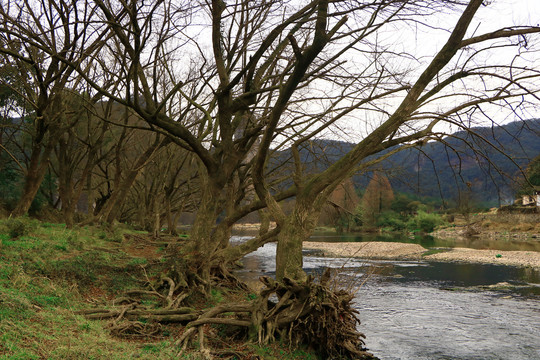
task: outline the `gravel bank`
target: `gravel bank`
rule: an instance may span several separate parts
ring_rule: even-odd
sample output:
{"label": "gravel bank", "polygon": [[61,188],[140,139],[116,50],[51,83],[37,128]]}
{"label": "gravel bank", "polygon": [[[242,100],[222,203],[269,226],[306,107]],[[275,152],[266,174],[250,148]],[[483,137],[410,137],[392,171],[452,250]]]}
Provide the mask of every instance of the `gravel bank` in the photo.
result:
{"label": "gravel bank", "polygon": [[454,262],[484,263],[536,268],[540,269],[540,252],[522,251],[480,250],[464,248],[454,248],[444,252],[421,257],[428,250],[417,244],[412,244],[392,242],[373,242],[351,243],[309,242],[304,242],[304,249],[320,251],[325,256],[366,258],[375,259],[422,259],[437,261]]}
{"label": "gravel bank", "polygon": [[531,251],[510,251],[488,250],[480,250],[464,248],[454,248],[449,251],[425,256],[424,258],[428,260],[443,261],[452,261],[476,263],[484,263],[505,265],[527,267],[540,268],[540,253]]}
{"label": "gravel bank", "polygon": [[325,256],[346,257],[372,258],[385,259],[418,259],[428,250],[417,244],[411,244],[392,242],[358,242],[340,243],[318,242],[303,242],[303,248],[309,250],[320,250]]}

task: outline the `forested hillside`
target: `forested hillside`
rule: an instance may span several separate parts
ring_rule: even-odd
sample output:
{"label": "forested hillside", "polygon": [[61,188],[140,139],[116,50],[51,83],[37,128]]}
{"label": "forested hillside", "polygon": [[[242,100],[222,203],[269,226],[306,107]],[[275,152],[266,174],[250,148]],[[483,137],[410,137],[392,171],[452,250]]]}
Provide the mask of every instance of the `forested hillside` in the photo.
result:
{"label": "forested hillside", "polygon": [[[417,196],[435,198],[448,207],[452,207],[465,198],[481,206],[495,206],[512,202],[516,191],[523,178],[522,172],[530,161],[540,153],[540,118],[526,121],[518,121],[499,127],[484,127],[472,128],[468,131],[459,131],[438,141],[434,141],[398,152],[374,168],[386,173],[395,191],[406,193]],[[311,143],[300,152],[306,168],[319,168],[327,166],[352,148],[354,144],[340,141],[318,140]],[[372,174],[368,172],[353,177],[355,184],[360,191],[365,188]],[[287,156],[288,151],[283,151],[280,156]]]}

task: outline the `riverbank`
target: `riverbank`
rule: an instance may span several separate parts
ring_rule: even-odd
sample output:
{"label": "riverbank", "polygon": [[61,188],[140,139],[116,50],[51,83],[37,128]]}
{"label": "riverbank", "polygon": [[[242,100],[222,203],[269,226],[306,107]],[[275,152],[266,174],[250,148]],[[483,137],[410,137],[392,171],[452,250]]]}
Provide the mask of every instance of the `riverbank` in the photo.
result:
{"label": "riverbank", "polygon": [[[159,240],[146,233],[123,227],[101,227],[87,226],[68,229],[64,224],[46,223],[25,217],[21,218],[0,219],[0,340],[0,359],[136,359],[141,360],[196,359],[216,358],[221,355],[243,359],[279,359],[284,358],[302,360],[316,359],[314,351],[277,341],[262,345],[249,341],[246,320],[240,318],[238,308],[248,313],[259,300],[257,294],[247,289],[241,289],[237,282],[220,280],[210,285],[211,291],[203,290],[181,272],[188,267],[188,258],[181,255],[179,248],[187,246],[187,238],[161,236]],[[214,310],[212,318],[220,317],[221,324],[206,324],[199,330],[197,342],[181,351],[183,335],[196,327],[187,327],[198,317],[208,320],[207,313]],[[225,306],[230,312],[219,310]],[[226,321],[234,325],[223,325]]]}
{"label": "riverbank", "polygon": [[349,243],[304,242],[304,249],[319,252],[322,256],[339,257],[348,257],[372,259],[420,260],[421,259],[448,262],[460,262],[507,265],[509,266],[530,267],[540,269],[540,252],[526,251],[476,250],[478,249],[460,248],[446,249],[441,252],[430,254],[429,250],[417,244],[413,244],[392,242],[371,242]]}
{"label": "riverbank", "polygon": [[303,242],[303,249],[315,251],[323,256],[340,257],[349,257],[375,259],[406,259],[413,260],[420,259],[427,249],[417,244],[390,242],[380,242],[375,241],[371,242],[349,242],[345,243],[327,242]]}
{"label": "riverbank", "polygon": [[439,261],[464,262],[471,263],[497,264],[501,265],[525,267],[530,267],[540,269],[540,252],[524,251],[510,251],[488,250],[482,250],[463,248],[454,248],[447,251],[425,256],[423,259]]}
{"label": "riverbank", "polygon": [[471,214],[468,221],[462,216],[456,216],[454,223],[448,226],[438,229],[429,235],[443,239],[458,239],[475,238],[485,240],[491,240],[496,239],[501,240],[540,241],[540,214],[520,214],[492,212],[488,213]]}

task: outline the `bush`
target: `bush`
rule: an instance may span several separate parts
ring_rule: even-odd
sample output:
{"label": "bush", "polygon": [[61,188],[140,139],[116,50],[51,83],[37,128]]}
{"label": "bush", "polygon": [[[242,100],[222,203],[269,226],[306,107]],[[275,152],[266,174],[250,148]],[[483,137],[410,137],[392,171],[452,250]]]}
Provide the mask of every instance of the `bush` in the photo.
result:
{"label": "bush", "polygon": [[18,238],[22,236],[25,236],[32,232],[36,230],[38,226],[38,221],[34,220],[27,217],[20,217],[18,218],[11,218],[7,219],[5,224],[7,228],[9,237],[13,239],[14,238]]}
{"label": "bush", "polygon": [[383,228],[389,228],[395,231],[400,231],[406,229],[407,226],[405,222],[400,218],[399,214],[392,211],[388,211],[380,214],[377,220],[376,226]]}
{"label": "bush", "polygon": [[419,211],[417,215],[413,218],[409,220],[408,225],[409,230],[413,231],[418,230],[428,233],[433,231],[436,227],[444,223],[443,218],[439,214],[431,213],[427,213],[423,211]]}

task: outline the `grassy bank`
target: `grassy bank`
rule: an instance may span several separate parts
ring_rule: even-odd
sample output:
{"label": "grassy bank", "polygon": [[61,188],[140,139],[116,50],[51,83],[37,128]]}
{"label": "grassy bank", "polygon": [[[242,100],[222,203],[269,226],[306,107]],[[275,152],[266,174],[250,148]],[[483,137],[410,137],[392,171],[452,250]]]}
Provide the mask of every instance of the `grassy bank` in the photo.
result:
{"label": "grassy bank", "polygon": [[[153,279],[159,278],[160,271],[169,265],[166,253],[169,244],[161,239],[151,239],[139,233],[126,229],[107,230],[94,227],[87,227],[70,230],[61,224],[43,223],[24,218],[0,220],[0,359],[166,359],[177,358],[178,348],[173,344],[185,328],[180,324],[156,324],[156,331],[150,335],[112,333],[111,320],[90,320],[76,313],[81,310],[112,307],[114,301],[129,289],[140,289]],[[265,358],[316,359],[312,355],[301,350],[292,350],[280,345],[263,347],[243,342],[233,342],[219,326],[209,326],[207,330],[216,335],[214,340],[229,350],[224,358],[232,359],[251,354]],[[215,289],[211,298],[201,298],[193,295],[185,301],[193,307],[207,308],[222,302],[254,297],[254,295],[236,290]],[[187,353],[179,357],[185,359],[199,359],[192,353]],[[143,299],[150,308],[155,298]],[[146,326],[145,319],[140,319],[141,326]]]}
{"label": "grassy bank", "polygon": [[141,271],[139,264],[147,260],[130,256],[119,248],[122,240],[122,234],[118,231],[106,231],[95,228],[68,230],[62,225],[39,222],[27,219],[11,219],[0,223],[1,252],[0,259],[0,336],[0,359],[86,359],[169,358],[174,354],[168,345],[170,340],[164,337],[149,344],[135,344],[110,336],[105,323],[88,320],[82,316],[76,315],[75,311],[105,302],[120,292],[136,284]]}

